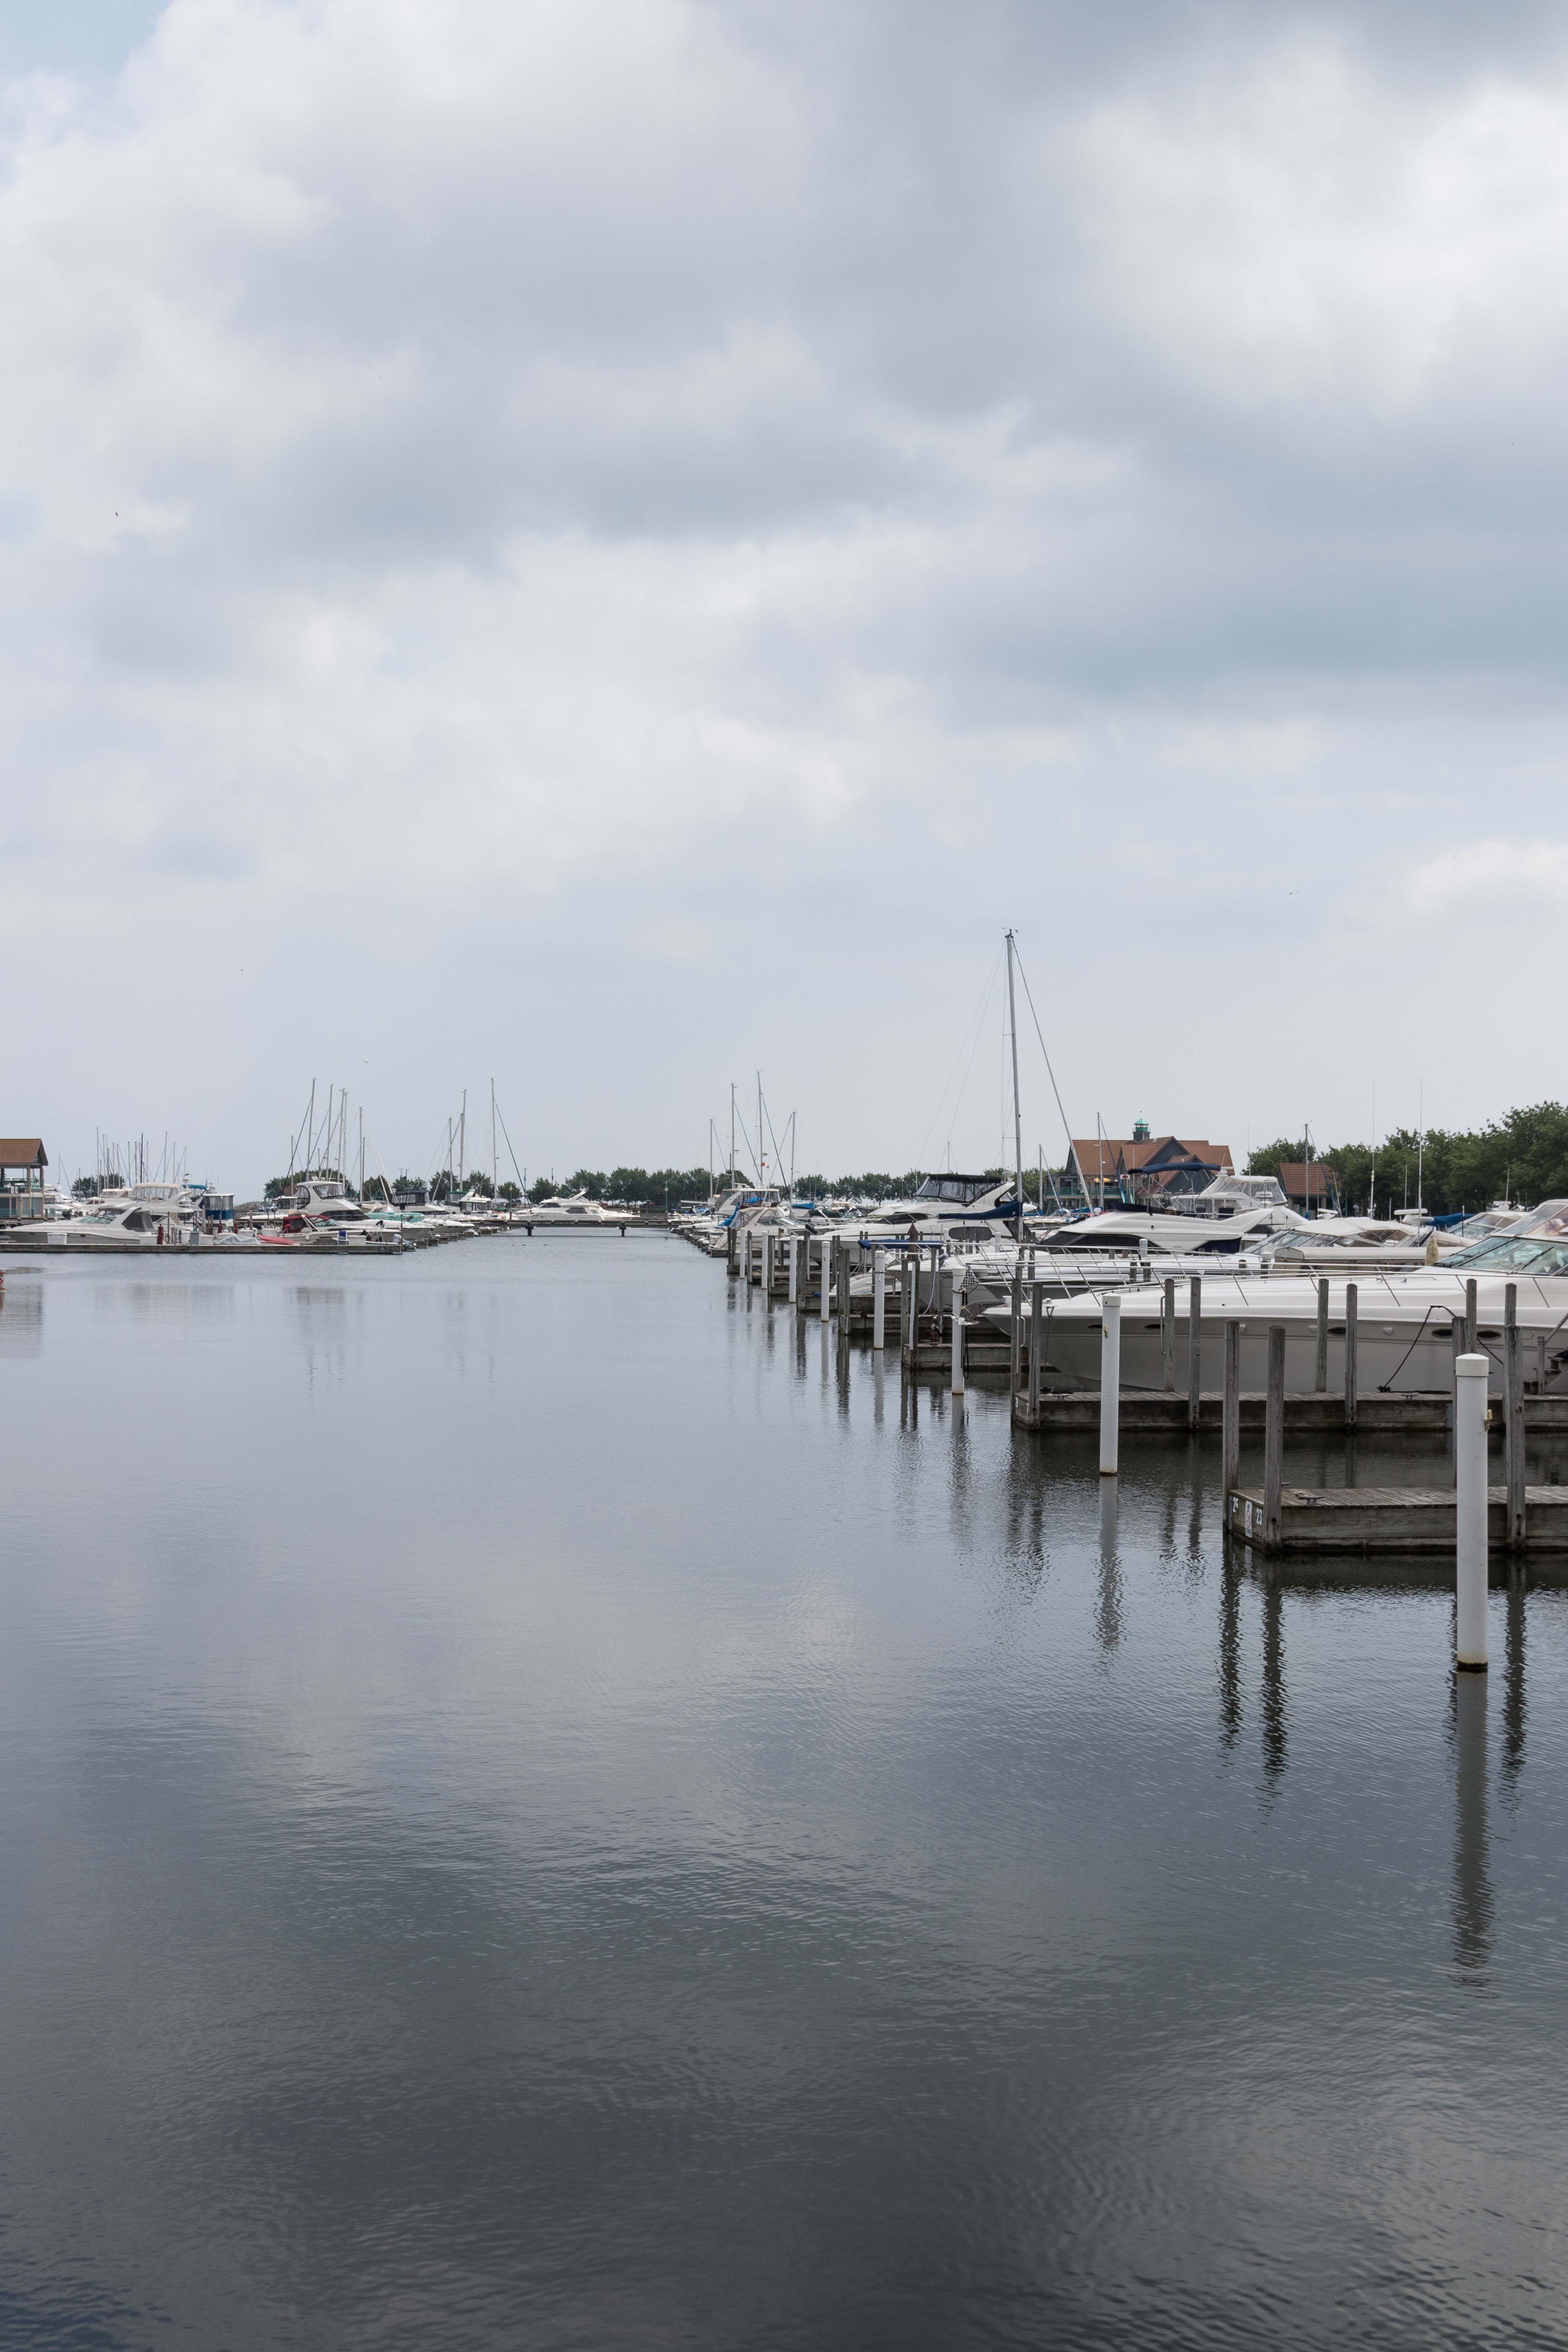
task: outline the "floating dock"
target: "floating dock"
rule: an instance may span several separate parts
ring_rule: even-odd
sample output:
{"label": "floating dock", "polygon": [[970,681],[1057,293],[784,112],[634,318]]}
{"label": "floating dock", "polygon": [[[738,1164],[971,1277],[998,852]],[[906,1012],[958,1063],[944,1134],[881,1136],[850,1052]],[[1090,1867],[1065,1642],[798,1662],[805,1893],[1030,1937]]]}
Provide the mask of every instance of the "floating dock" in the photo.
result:
{"label": "floating dock", "polygon": [[[1278,1538],[1268,1540],[1266,1495],[1261,1488],[1232,1488],[1226,1496],[1226,1529],[1233,1538],[1273,1553],[1455,1552],[1457,1537],[1456,1490],[1410,1487],[1308,1489],[1285,1486],[1279,1491]],[[1568,1486],[1527,1486],[1523,1542],[1513,1546],[1515,1552],[1568,1552]],[[1501,1554],[1507,1542],[1508,1488],[1497,1486],[1488,1488],[1489,1549]]]}
{"label": "floating dock", "polygon": [[[1452,1399],[1445,1392],[1361,1396],[1351,1415],[1342,1394],[1307,1391],[1289,1393],[1283,1399],[1286,1429],[1293,1435],[1331,1434],[1343,1436],[1445,1432],[1451,1424]],[[1122,1432],[1215,1434],[1223,1428],[1224,1392],[1205,1391],[1198,1399],[1195,1423],[1187,1395],[1123,1389],[1120,1393],[1119,1422]],[[1099,1431],[1101,1411],[1100,1391],[1042,1391],[1035,1401],[1021,1388],[1014,1397],[1014,1422],[1021,1428],[1043,1431]],[[1243,1392],[1238,1398],[1240,1428],[1262,1433],[1267,1420],[1267,1392]],[[1568,1406],[1568,1400],[1527,1401],[1526,1426],[1534,1426],[1528,1406],[1538,1402]],[[1568,1428],[1568,1412],[1560,1425]]]}

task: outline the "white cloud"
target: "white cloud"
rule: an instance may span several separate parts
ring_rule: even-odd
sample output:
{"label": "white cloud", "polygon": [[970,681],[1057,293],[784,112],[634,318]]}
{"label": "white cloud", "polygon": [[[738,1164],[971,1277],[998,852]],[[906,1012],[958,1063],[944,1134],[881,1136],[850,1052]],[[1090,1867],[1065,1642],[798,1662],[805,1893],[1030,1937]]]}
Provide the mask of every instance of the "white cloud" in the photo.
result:
{"label": "white cloud", "polygon": [[1500,913],[1544,905],[1568,908],[1568,842],[1558,840],[1513,841],[1484,837],[1444,851],[1416,866],[1410,879],[1409,895],[1413,906],[1421,912],[1440,912],[1467,908],[1489,908]]}

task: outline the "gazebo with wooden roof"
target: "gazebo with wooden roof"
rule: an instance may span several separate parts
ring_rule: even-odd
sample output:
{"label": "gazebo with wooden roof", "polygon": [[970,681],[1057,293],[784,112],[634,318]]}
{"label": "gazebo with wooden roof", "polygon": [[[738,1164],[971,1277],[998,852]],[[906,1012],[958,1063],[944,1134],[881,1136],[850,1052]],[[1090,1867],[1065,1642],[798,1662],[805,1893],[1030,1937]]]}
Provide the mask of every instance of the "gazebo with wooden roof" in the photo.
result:
{"label": "gazebo with wooden roof", "polygon": [[0,1138],[0,1221],[24,1221],[41,1215],[44,1173],[48,1164],[44,1144],[39,1138]]}

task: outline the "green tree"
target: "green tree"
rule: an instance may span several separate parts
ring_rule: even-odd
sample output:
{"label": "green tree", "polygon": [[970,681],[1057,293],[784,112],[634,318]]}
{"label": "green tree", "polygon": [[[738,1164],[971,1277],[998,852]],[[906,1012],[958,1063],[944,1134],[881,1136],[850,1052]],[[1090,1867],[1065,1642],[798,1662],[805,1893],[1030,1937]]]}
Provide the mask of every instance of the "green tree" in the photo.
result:
{"label": "green tree", "polygon": [[[1343,1206],[1361,1212],[1371,1202],[1384,1214],[1418,1202],[1436,1214],[1473,1212],[1505,1195],[1528,1205],[1549,1198],[1568,1197],[1568,1105],[1547,1101],[1510,1110],[1502,1120],[1474,1130],[1429,1129],[1424,1137],[1407,1128],[1394,1130],[1375,1147],[1355,1142],[1314,1147],[1314,1155],[1335,1171]],[[1253,1151],[1247,1163],[1252,1172],[1277,1172],[1282,1160],[1300,1161],[1305,1156],[1305,1140],[1279,1139]]]}

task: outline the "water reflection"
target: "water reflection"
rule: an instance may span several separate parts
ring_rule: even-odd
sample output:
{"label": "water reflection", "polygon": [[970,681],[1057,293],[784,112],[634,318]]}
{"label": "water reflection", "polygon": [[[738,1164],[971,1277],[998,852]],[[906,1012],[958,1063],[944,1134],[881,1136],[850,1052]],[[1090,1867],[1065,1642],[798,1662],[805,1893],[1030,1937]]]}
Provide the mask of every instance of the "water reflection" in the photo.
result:
{"label": "water reflection", "polygon": [[[1531,1835],[1489,1843],[1485,1680],[1450,1690],[1437,1566],[1276,1568],[1202,1541],[1215,1498],[1186,1446],[1127,1448],[1119,1481],[1097,1477],[1092,1440],[1021,1439],[982,1384],[958,1406],[856,1349],[848,1429],[818,1317],[744,1321],[721,1267],[649,1241],[638,1260],[550,1276],[584,1286],[548,1328],[528,1284],[448,1297],[456,1255],[297,1296],[274,1275],[241,1287],[233,1337],[201,1353],[230,1402],[197,1454],[147,1442],[166,1405],[130,1307],[96,1325],[89,1282],[50,1299],[44,1364],[10,1379],[0,1765],[0,2133],[28,2158],[7,2177],[7,2340],[39,2346],[169,2342],[572,2345],[971,2346],[1332,2352],[1351,2305],[1368,2352],[1439,2341],[1551,2342],[1568,2287],[1554,2212],[1568,2096],[1540,2056],[1556,2029],[1568,1833],[1568,1607],[1532,1594]],[[1497,1662],[1500,1789],[1522,1780],[1527,1608],[1518,1580]],[[603,1333],[614,1315],[670,1371],[605,1427]],[[277,1395],[302,1331],[346,1346],[340,1390]],[[1257,1734],[1270,1790],[1289,1762],[1292,1801],[1260,1805],[1253,1769],[1215,1768],[1223,1753]],[[463,1318],[505,1370],[495,1399],[461,1379]],[[83,1379],[116,1398],[83,1447]],[[896,1376],[908,1435],[872,1442]]]}
{"label": "water reflection", "polygon": [[1100,1480],[1100,1569],[1095,1621],[1097,1639],[1102,1657],[1109,1658],[1121,1640],[1121,1576],[1118,1548],[1121,1504],[1119,1478],[1102,1476]]}
{"label": "water reflection", "polygon": [[1274,1793],[1287,1763],[1288,1704],[1284,1674],[1282,1591],[1279,1577],[1266,1570],[1262,1580],[1262,1632],[1261,1653],[1262,1676],[1260,1709],[1263,1771],[1266,1795]]}
{"label": "water reflection", "polygon": [[1457,1836],[1454,1883],[1454,1958],[1467,1981],[1477,1982],[1490,1959],[1493,1901],[1489,1868],[1487,1721],[1489,1676],[1484,1673],[1456,1672],[1453,1680],[1453,1718],[1457,1799]]}
{"label": "water reflection", "polygon": [[1235,1748],[1244,1722],[1241,1681],[1240,1605],[1243,1575],[1237,1547],[1231,1545],[1222,1546],[1220,1567],[1220,1603],[1219,1672],[1221,1746],[1226,1752]]}
{"label": "water reflection", "polygon": [[1505,1641],[1502,1726],[1501,1788],[1505,1803],[1512,1811],[1517,1807],[1524,1758],[1526,1705],[1525,1685],[1525,1580],[1523,1569],[1516,1565],[1510,1573],[1506,1590]]}
{"label": "water reflection", "polygon": [[38,1357],[42,1352],[44,1289],[41,1283],[23,1283],[14,1276],[7,1280],[0,1278],[0,1358],[20,1360]]}
{"label": "water reflection", "polygon": [[130,1278],[122,1282],[100,1282],[95,1285],[93,1304],[96,1316],[166,1326],[219,1325],[233,1321],[236,1310],[236,1289],[231,1283],[195,1279],[153,1282]]}

